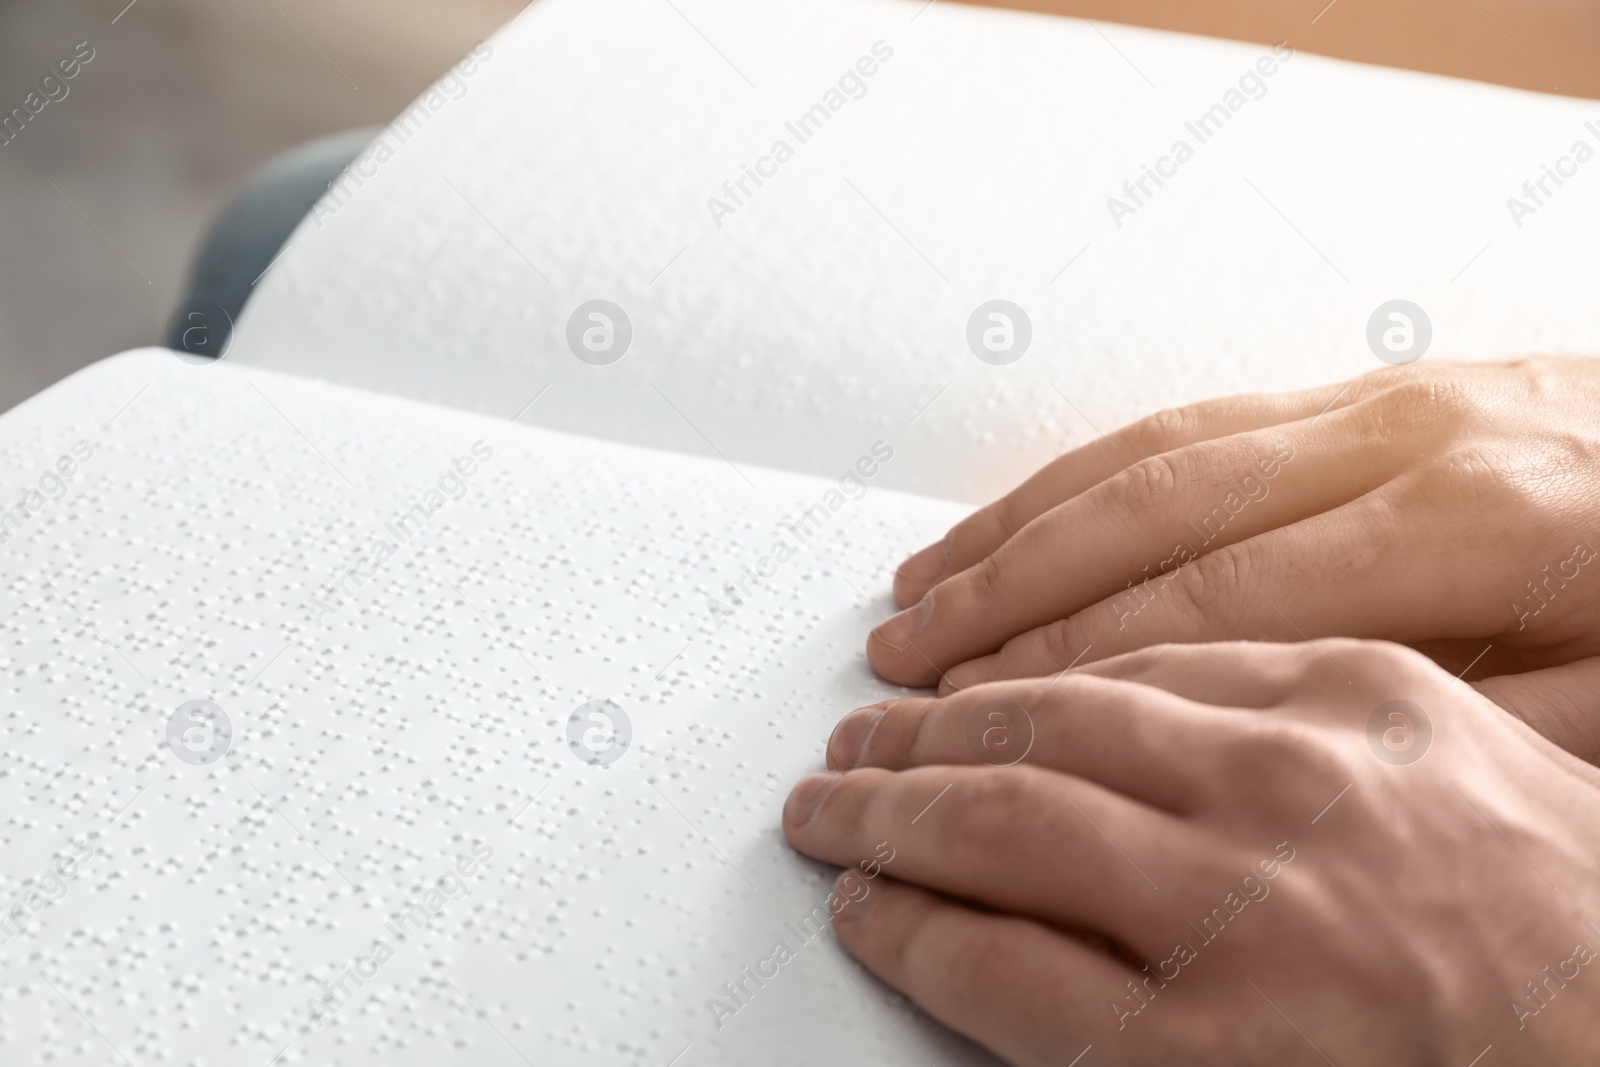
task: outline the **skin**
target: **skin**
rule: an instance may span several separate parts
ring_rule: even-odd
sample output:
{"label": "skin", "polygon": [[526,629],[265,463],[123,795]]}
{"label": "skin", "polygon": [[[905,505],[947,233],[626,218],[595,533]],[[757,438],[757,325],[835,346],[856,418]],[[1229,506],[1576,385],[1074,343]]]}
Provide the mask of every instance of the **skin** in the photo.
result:
{"label": "skin", "polygon": [[[870,970],[937,1018],[1015,1064],[1063,1067],[1090,1047],[1081,1065],[1192,1064],[1236,1067],[1375,1063],[1421,1065],[1600,1063],[1600,853],[1600,772],[1414,652],[1392,644],[1333,639],[1312,645],[1176,645],[1129,653],[1051,678],[997,681],[943,697],[888,701],[844,718],[828,744],[829,772],[800,782],[784,807],[784,831],[798,851],[843,867],[871,860],[888,841],[894,857],[870,883],[851,870],[839,879],[835,925],[841,944]],[[1412,701],[1432,725],[1426,743],[1420,715],[1399,721],[1376,711],[1392,700]],[[1501,680],[1508,693],[1535,685],[1525,676]]]}
{"label": "skin", "polygon": [[1363,62],[1485,81],[1534,91],[1600,98],[1600,7],[1585,0],[1380,0],[1170,0],[974,0],[1000,6],[1269,44],[1285,41],[1298,50]]}
{"label": "skin", "polygon": [[991,680],[1045,675],[1152,644],[1240,639],[1295,641],[1336,635],[1386,639],[1414,646],[1471,680],[1557,667],[1541,711],[1566,720],[1568,745],[1588,744],[1583,724],[1596,713],[1600,647],[1600,429],[1600,363],[1575,359],[1470,365],[1435,364],[1386,369],[1346,383],[1291,394],[1232,397],[1159,413],[1060,457],[1012,492],[958,523],[942,541],[911,556],[896,573],[893,594],[904,610],[871,632],[866,650],[874,669],[889,681],[948,692]]}

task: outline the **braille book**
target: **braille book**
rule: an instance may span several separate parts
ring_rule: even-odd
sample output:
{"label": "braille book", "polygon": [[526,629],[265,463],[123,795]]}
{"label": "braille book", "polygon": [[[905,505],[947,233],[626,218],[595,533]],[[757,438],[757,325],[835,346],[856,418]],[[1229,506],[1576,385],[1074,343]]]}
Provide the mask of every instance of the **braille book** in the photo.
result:
{"label": "braille book", "polygon": [[[0,1062],[111,1065],[981,1064],[989,1056],[924,1016],[848,959],[828,929],[833,870],[795,855],[782,840],[780,806],[845,712],[896,691],[873,677],[862,652],[899,560],[1054,456],[1144,413],[1218,393],[1296,388],[1412,360],[1600,349],[1592,235],[1600,231],[1600,171],[1574,146],[1599,143],[1592,104],[1355,65],[1272,48],[918,0],[542,0],[455,68],[331,188],[263,279],[220,362],[143,349],[97,363],[1,418]],[[895,840],[862,858],[860,885],[895,876]]]}

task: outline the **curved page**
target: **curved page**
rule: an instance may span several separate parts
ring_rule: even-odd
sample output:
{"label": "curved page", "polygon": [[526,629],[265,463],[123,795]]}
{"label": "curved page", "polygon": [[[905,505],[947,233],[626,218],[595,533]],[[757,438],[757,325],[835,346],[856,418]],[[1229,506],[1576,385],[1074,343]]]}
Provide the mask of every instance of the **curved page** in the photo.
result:
{"label": "curved page", "polygon": [[[1407,300],[1426,314],[1427,360],[1600,349],[1593,234],[1600,231],[1600,163],[1576,165],[1578,141],[1600,149],[1600,107],[1575,101],[1193,37],[922,0],[540,0],[412,108],[309,218],[247,312],[235,352],[243,361],[509,417],[580,433],[828,476],[878,438],[894,441],[900,457],[884,484],[972,502],[989,499],[1061,450],[1145,412],[1207,395],[1318,384],[1383,366],[1367,340],[1380,306]],[[622,308],[631,334],[620,360],[600,367],[579,360],[584,335],[617,354],[622,320],[596,324],[592,300]],[[1006,301],[1027,317],[998,322],[990,301]],[[1576,176],[1551,182],[1545,165]]]}

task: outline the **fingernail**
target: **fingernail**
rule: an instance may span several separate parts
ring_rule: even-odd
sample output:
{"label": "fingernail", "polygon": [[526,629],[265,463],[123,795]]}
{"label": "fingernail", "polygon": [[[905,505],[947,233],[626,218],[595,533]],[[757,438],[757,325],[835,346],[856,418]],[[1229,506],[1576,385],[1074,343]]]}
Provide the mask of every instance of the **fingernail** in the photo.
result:
{"label": "fingernail", "polygon": [[946,672],[943,681],[954,691],[963,690],[983,683],[993,678],[996,672],[996,657],[990,656],[965,662]]}
{"label": "fingernail", "polygon": [[851,712],[838,723],[829,741],[828,751],[835,764],[842,769],[854,768],[860,764],[866,753],[868,745],[878,723],[884,715],[883,707],[874,706],[861,708]]}
{"label": "fingernail", "polygon": [[946,573],[953,557],[953,535],[947,535],[945,539],[938,543],[924,548],[911,556],[898,568],[898,574],[910,581],[926,585],[933,585]]}
{"label": "fingernail", "polygon": [[891,650],[902,651],[909,647],[916,636],[926,627],[932,612],[932,602],[930,597],[924,597],[919,603],[895,615],[873,630],[871,635]]}
{"label": "fingernail", "polygon": [[785,819],[792,825],[803,826],[809,822],[824,799],[842,781],[842,775],[831,773],[812,775],[804,779],[794,787],[786,802],[784,812]]}

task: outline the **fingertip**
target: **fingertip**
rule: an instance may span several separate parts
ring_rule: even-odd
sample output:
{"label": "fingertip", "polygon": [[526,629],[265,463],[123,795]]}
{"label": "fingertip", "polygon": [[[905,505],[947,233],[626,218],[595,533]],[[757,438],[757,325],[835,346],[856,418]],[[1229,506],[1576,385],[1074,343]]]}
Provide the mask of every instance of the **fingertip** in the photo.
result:
{"label": "fingertip", "polygon": [[903,608],[914,604],[945,576],[953,558],[953,535],[947,535],[943,540],[920,550],[906,559],[897,570],[894,579],[894,595],[897,605]]}
{"label": "fingertip", "polygon": [[862,762],[873,734],[885,712],[884,706],[880,704],[857,709],[846,716],[836,725],[828,743],[826,757],[829,770],[841,771],[856,767]]}
{"label": "fingertip", "polygon": [[895,650],[888,647],[879,637],[875,629],[868,634],[865,649],[869,665],[878,676],[892,682],[896,680],[898,655]]}
{"label": "fingertip", "polygon": [[797,830],[806,826],[827,797],[842,782],[842,775],[832,772],[810,775],[795,785],[786,801],[783,810],[783,822],[786,830]]}
{"label": "fingertip", "polygon": [[961,663],[947,671],[941,680],[939,688],[939,696],[945,696],[995,679],[999,673],[999,654],[992,654]]}
{"label": "fingertip", "polygon": [[925,584],[911,580],[898,570],[893,577],[893,599],[897,608],[902,609],[912,606],[925,595],[930,587]]}
{"label": "fingertip", "polygon": [[908,651],[894,647],[882,638],[880,629],[870,632],[866,645],[866,652],[869,664],[878,676],[891,683],[912,688],[932,687],[937,681],[939,676],[938,669],[914,648]]}
{"label": "fingertip", "polygon": [[916,604],[887,619],[871,631],[871,635],[877,642],[893,652],[902,652],[914,647],[914,640],[927,626],[931,619],[933,608],[932,599],[925,597]]}

